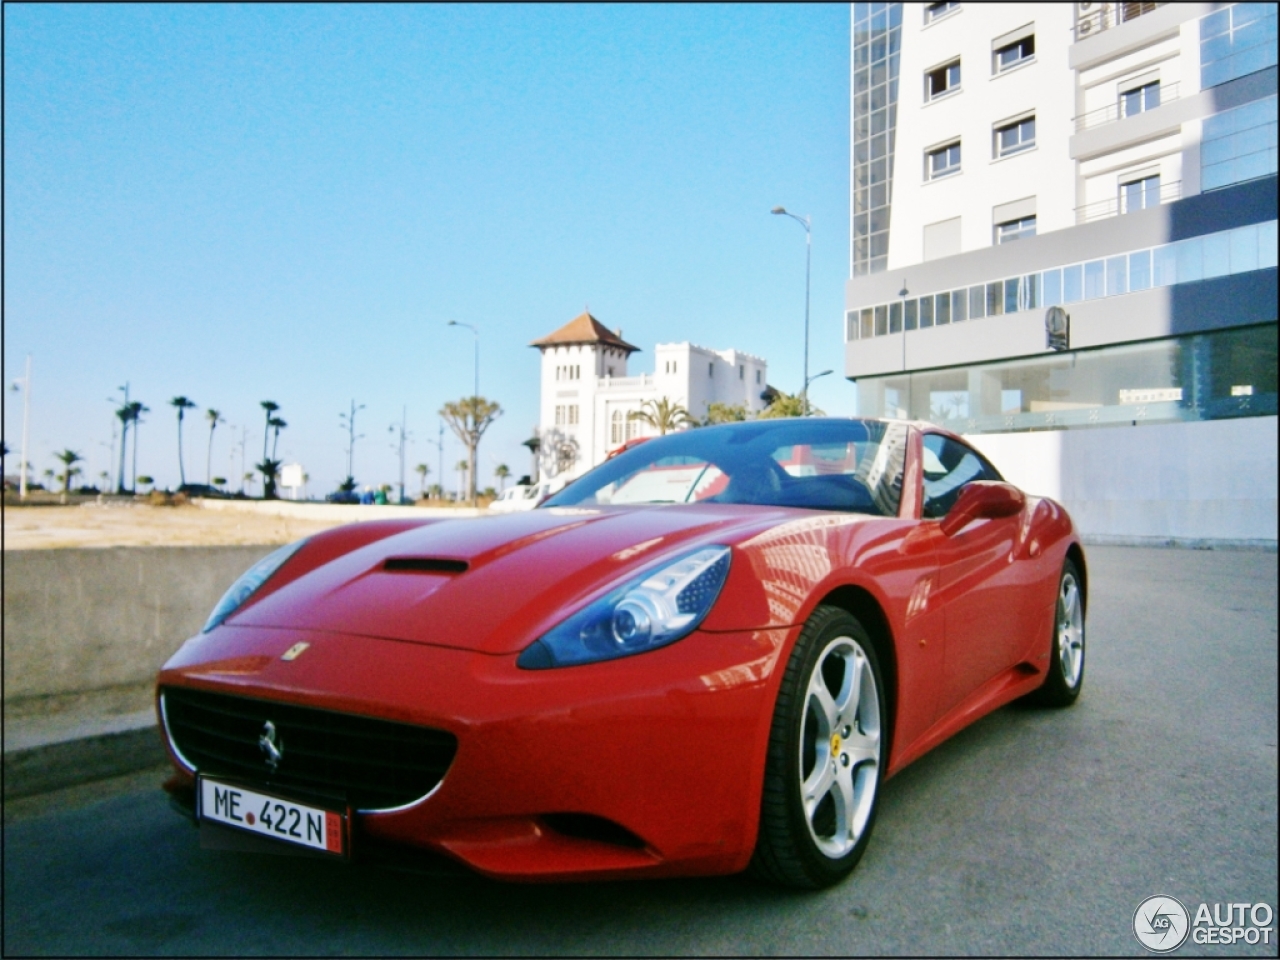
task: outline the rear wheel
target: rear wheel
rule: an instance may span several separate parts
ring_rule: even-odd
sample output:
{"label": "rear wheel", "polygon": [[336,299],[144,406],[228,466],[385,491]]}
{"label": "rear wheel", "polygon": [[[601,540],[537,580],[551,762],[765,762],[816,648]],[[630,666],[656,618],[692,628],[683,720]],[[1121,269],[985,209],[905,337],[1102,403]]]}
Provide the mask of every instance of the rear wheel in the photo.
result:
{"label": "rear wheel", "polygon": [[1075,702],[1082,688],[1085,656],[1085,613],[1079,573],[1073,561],[1067,559],[1064,564],[1059,586],[1049,667],[1043,686],[1028,698],[1033,704],[1048,707],[1067,707]]}
{"label": "rear wheel", "polygon": [[875,818],[887,744],[887,716],[881,670],[870,637],[854,617],[840,608],[819,607],[804,627],[786,668],[775,710],[768,749],[759,835],[750,870],[758,877],[790,886],[816,888],[836,883],[853,869],[866,847]]}

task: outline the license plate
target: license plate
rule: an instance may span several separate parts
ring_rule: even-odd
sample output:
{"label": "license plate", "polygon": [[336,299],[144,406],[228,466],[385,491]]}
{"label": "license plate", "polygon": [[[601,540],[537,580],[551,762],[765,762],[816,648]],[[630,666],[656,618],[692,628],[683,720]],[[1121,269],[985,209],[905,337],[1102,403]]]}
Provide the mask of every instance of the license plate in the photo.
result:
{"label": "license plate", "polygon": [[295,802],[281,797],[202,777],[199,791],[201,819],[326,853],[345,856],[346,818],[344,814]]}

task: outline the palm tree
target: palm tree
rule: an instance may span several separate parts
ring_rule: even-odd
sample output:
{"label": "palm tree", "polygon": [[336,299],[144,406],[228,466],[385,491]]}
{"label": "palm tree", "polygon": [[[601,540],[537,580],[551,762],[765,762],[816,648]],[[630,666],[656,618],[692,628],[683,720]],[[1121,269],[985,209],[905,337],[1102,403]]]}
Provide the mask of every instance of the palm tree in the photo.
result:
{"label": "palm tree", "polygon": [[268,460],[267,454],[268,434],[270,433],[272,414],[280,408],[279,405],[270,400],[260,401],[260,406],[264,409],[267,423],[264,433],[264,440],[263,461]]}
{"label": "palm tree", "polygon": [[463,397],[460,401],[446,403],[439,414],[468,448],[468,475],[469,497],[473,506],[477,505],[476,463],[478,446],[483,434],[502,412],[500,405],[478,396]]}
{"label": "palm tree", "polygon": [[137,476],[137,449],[139,429],[142,422],[141,417],[142,413],[150,412],[150,408],[138,401],[133,401],[126,405],[129,412],[129,418],[133,424],[134,440],[133,449],[132,480],[131,488],[136,490]]}
{"label": "palm tree", "polygon": [[118,475],[117,494],[122,494],[126,491],[125,480],[125,469],[129,426],[132,421],[132,413],[129,403],[116,410],[115,414],[122,424],[122,432],[120,452],[120,466]]}
{"label": "palm tree", "polygon": [[467,475],[470,465],[469,460],[459,460],[455,467],[458,472],[459,486],[458,500],[463,499],[464,493],[464,479]]}
{"label": "palm tree", "polygon": [[825,416],[824,412],[809,402],[808,411],[806,415],[804,397],[799,394],[792,395],[779,391],[766,409],[758,414],[758,418],[764,419],[812,416]]}
{"label": "palm tree", "polygon": [[500,480],[500,492],[505,491],[505,480],[510,477],[510,470],[508,466],[504,464],[499,464],[495,470],[495,476]]}
{"label": "palm tree", "polygon": [[735,405],[717,402],[711,402],[708,406],[707,412],[702,425],[709,425],[743,421],[747,420],[747,409],[745,404],[739,404]]}
{"label": "palm tree", "polygon": [[265,459],[260,463],[255,465],[256,469],[263,475],[264,488],[263,499],[278,499],[276,488],[276,481],[281,465],[280,461],[273,459]]}
{"label": "palm tree", "polygon": [[206,486],[212,484],[211,463],[212,447],[215,428],[220,423],[225,423],[225,419],[221,415],[220,411],[211,408],[206,411],[205,417],[209,422],[209,435],[207,457]]}
{"label": "palm tree", "polygon": [[280,418],[272,417],[268,419],[268,426],[274,430],[271,455],[272,459],[275,459],[277,455],[278,438],[280,430],[287,428],[287,422]]}
{"label": "palm tree", "polygon": [[415,468],[415,472],[419,474],[420,478],[420,499],[426,497],[425,483],[426,477],[430,471],[429,465],[420,462]]}
{"label": "palm tree", "polygon": [[687,409],[664,396],[656,400],[645,400],[640,411],[633,411],[628,415],[628,419],[644,422],[657,429],[660,436],[684,426],[697,424]]}
{"label": "palm tree", "polygon": [[53,456],[64,464],[64,472],[61,478],[63,482],[63,494],[69,494],[71,478],[81,470],[72,466],[76,463],[82,462],[83,458],[78,452],[68,449],[64,449]]}
{"label": "palm tree", "polygon": [[178,449],[180,473],[180,487],[185,485],[185,474],[182,443],[182,425],[186,409],[193,409],[198,405],[184,396],[178,396],[171,399],[169,404],[177,409],[178,434]]}

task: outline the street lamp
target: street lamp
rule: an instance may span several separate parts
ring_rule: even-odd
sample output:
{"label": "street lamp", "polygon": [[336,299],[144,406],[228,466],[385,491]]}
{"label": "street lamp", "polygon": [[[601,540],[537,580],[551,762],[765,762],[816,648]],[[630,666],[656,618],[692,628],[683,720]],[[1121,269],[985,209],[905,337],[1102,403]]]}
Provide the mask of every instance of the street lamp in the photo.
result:
{"label": "street lamp", "polygon": [[452,326],[466,327],[473,332],[474,340],[474,396],[479,397],[478,382],[478,330],[471,324],[454,320],[450,320],[447,325]]}
{"label": "street lamp", "polygon": [[808,215],[802,218],[787,211],[779,205],[771,210],[771,214],[788,216],[803,226],[806,232],[806,292],[804,338],[804,352],[803,373],[806,385],[802,397],[802,409],[804,416],[808,415],[807,385],[810,379],[808,375],[809,351],[810,279],[811,255],[811,223]]}
{"label": "street lamp", "polygon": [[353,464],[354,450],[354,443],[364,436],[356,437],[354,430],[355,416],[358,411],[365,409],[365,404],[357,405],[352,398],[349,414],[340,413],[340,428],[345,427],[349,435],[348,462],[348,479],[354,480]]}
{"label": "street lamp", "polygon": [[909,293],[906,280],[904,279],[902,287],[898,294],[902,300],[901,312],[902,350],[902,368],[905,374],[906,368],[906,348],[907,314],[906,303]]}
{"label": "street lamp", "polygon": [[402,419],[399,425],[393,424],[387,429],[393,434],[399,431],[398,444],[392,443],[393,451],[398,447],[400,471],[399,486],[399,502],[403,504],[405,500],[404,490],[405,482],[405,473],[404,469],[405,457],[405,445],[410,436],[406,430],[407,414],[407,407],[403,407],[402,412]]}
{"label": "street lamp", "polygon": [[[834,373],[832,369],[828,369],[807,378],[805,384],[805,390],[804,394],[807,402],[807,391],[809,384],[824,376]],[[806,402],[806,410],[805,415],[808,416],[808,407]]]}
{"label": "street lamp", "polygon": [[20,465],[19,496],[22,501],[28,497],[27,480],[28,460],[29,408],[31,381],[31,355],[27,354],[25,365],[25,372],[23,377],[15,379],[12,389],[17,390],[21,386],[24,403],[23,410],[22,461]]}

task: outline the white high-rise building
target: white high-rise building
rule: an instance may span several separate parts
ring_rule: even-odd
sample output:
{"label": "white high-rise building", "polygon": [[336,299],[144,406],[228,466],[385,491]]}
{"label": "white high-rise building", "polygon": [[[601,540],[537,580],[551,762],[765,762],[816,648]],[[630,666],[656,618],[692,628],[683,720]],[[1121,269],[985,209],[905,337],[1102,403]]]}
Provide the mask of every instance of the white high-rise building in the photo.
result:
{"label": "white high-rise building", "polygon": [[658,433],[652,426],[629,416],[664,398],[688,411],[696,420],[706,417],[711,402],[744,407],[751,415],[767,406],[762,396],[767,386],[767,361],[736,350],[715,351],[686,342],[659,344],[655,347],[655,372],[629,376],[628,357],[641,349],[623,340],[621,330],[611,331],[586,311],[555,332],[530,344],[541,352],[541,397],[538,432],[540,469],[545,476],[572,479],[601,462],[626,440]]}
{"label": "white high-rise building", "polygon": [[1277,7],[1262,3],[853,3],[852,9],[851,256],[845,315],[846,376],[856,384],[859,413],[931,420],[972,437],[1016,483],[1065,500],[1085,532],[1100,538],[1277,539]]}

